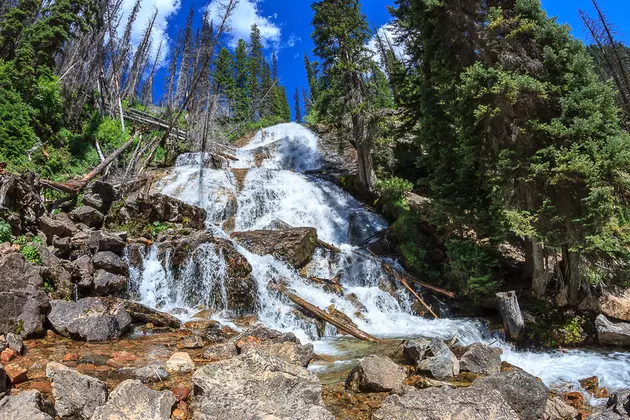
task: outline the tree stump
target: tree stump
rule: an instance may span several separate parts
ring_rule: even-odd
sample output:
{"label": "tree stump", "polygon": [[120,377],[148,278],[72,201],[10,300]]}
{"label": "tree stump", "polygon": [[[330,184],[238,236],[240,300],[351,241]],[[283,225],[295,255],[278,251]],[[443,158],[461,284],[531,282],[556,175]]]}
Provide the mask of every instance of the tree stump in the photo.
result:
{"label": "tree stump", "polygon": [[505,331],[512,340],[518,340],[522,335],[524,328],[524,321],[515,292],[513,290],[508,292],[501,292],[496,294],[498,307],[503,323]]}

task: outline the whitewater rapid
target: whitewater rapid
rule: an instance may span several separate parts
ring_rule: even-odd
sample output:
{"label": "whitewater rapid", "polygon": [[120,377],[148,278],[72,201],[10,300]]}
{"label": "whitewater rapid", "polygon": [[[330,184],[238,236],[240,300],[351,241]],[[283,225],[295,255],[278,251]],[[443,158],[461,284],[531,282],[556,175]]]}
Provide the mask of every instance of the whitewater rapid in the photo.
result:
{"label": "whitewater rapid", "polygon": [[[492,337],[483,321],[475,319],[425,319],[412,314],[412,299],[407,292],[398,288],[396,297],[378,286],[388,278],[379,261],[358,251],[357,244],[388,226],[381,217],[365,209],[360,203],[334,184],[304,173],[320,168],[323,163],[319,153],[317,135],[300,125],[291,123],[272,127],[258,133],[250,143],[234,152],[239,160],[222,169],[204,168],[203,180],[199,179],[201,154],[180,155],[174,170],[158,184],[160,192],[204,208],[208,212],[207,226],[215,235],[229,240],[229,234],[223,229],[235,199],[234,231],[265,229],[280,221],[295,227],[307,226],[316,228],[319,239],[339,247],[343,251],[336,258],[320,248],[307,268],[309,276],[324,278],[339,276],[344,294],[340,296],[312,284],[293,268],[269,255],[256,255],[234,244],[252,266],[252,276],[258,283],[258,320],[271,328],[295,333],[302,341],[314,342],[317,353],[341,354],[335,344],[334,329],[328,328],[323,339],[319,339],[316,323],[302,317],[289,305],[267,290],[268,282],[283,279],[300,296],[324,310],[331,305],[349,316],[361,330],[382,338],[438,337],[444,339],[456,338],[463,345],[484,341],[504,349],[503,360],[520,367],[543,380],[547,385],[565,389],[578,388],[577,380],[594,375],[600,377],[600,384],[612,390],[630,388],[630,354],[577,350],[546,352],[516,351],[499,337]],[[226,272],[225,262],[220,252],[210,245],[203,245],[201,261],[188,261],[178,283],[167,261],[159,259],[155,248],[148,249],[141,267],[131,268],[130,280],[138,292],[136,298],[144,304],[171,312],[184,319],[191,317],[202,303],[217,310],[213,318],[232,324],[221,284]],[[247,172],[240,186],[233,169]],[[191,276],[202,276],[194,282],[182,281]],[[329,368],[321,365],[312,365],[313,370]],[[220,296],[208,295],[217,287]],[[195,269],[194,264],[203,264],[202,269]]]}

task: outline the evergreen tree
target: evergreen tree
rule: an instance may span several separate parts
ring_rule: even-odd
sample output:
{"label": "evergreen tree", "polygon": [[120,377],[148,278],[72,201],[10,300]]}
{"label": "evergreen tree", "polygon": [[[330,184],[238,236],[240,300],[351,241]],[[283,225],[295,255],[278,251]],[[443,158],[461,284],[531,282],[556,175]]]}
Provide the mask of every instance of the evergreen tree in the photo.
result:
{"label": "evergreen tree", "polygon": [[313,102],[317,100],[319,87],[318,89],[317,63],[311,63],[309,59],[307,54],[304,55],[304,60],[307,77],[310,93],[310,97],[309,102]]}
{"label": "evergreen tree", "polygon": [[250,95],[252,110],[252,114],[256,120],[259,116],[259,104],[263,95],[261,86],[262,82],[263,58],[261,35],[258,25],[254,24],[251,29],[249,54],[248,61],[248,87]]}
{"label": "evergreen tree", "polygon": [[262,118],[274,115],[276,113],[274,109],[274,96],[273,94],[274,82],[272,79],[271,70],[269,64],[266,60],[263,60],[263,68],[261,82],[261,96],[262,94],[260,109],[259,111]]}
{"label": "evergreen tree", "polygon": [[235,82],[234,61],[230,51],[226,48],[222,48],[220,51],[218,56],[215,61],[214,68],[213,78],[215,85],[215,89],[214,90],[219,97],[219,103],[224,104],[228,111],[229,115],[231,115],[234,102],[236,98],[236,86]]}
{"label": "evergreen tree", "polygon": [[274,82],[278,82],[278,67],[277,56],[275,51],[273,51],[272,56],[272,78]]}
{"label": "evergreen tree", "polygon": [[238,121],[244,121],[250,115],[251,99],[249,93],[250,84],[249,83],[250,78],[249,73],[249,69],[247,53],[247,44],[243,39],[239,39],[235,52],[235,58],[234,62],[235,70],[235,93],[234,97],[235,103],[235,116]]}
{"label": "evergreen tree", "polygon": [[294,95],[295,117],[295,121],[298,123],[302,123],[302,115],[300,105],[300,94],[299,90],[296,85],[296,87]]}

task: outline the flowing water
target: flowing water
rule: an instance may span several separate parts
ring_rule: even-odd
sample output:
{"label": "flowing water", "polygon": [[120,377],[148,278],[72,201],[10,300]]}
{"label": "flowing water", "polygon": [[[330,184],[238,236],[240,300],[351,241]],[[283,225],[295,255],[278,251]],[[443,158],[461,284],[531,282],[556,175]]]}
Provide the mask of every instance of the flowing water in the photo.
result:
{"label": "flowing water", "polygon": [[[498,337],[491,337],[484,322],[476,319],[449,319],[429,320],[413,315],[411,297],[399,288],[392,294],[383,290],[390,279],[377,260],[358,251],[359,244],[387,225],[383,219],[367,210],[357,201],[334,184],[304,173],[321,167],[317,136],[298,124],[281,124],[256,135],[249,145],[236,150],[238,161],[229,163],[231,168],[211,169],[199,153],[180,156],[174,169],[159,185],[161,192],[206,209],[208,213],[207,226],[217,237],[230,238],[221,226],[236,208],[234,220],[235,231],[271,228],[280,221],[293,226],[316,227],[319,239],[339,247],[343,251],[337,257],[320,248],[307,268],[309,275],[322,278],[338,276],[343,287],[343,296],[326,291],[304,279],[296,270],[273,257],[256,255],[234,244],[252,266],[252,275],[258,284],[258,320],[275,329],[294,332],[301,340],[314,342],[316,352],[339,356],[338,364],[314,365],[310,368],[320,371],[343,366],[351,353],[345,340],[334,337],[334,329],[328,329],[323,339],[318,338],[317,326],[267,289],[269,281],[285,279],[296,294],[323,309],[331,305],[351,317],[359,328],[380,338],[435,337],[449,339],[456,337],[463,346],[475,342],[487,342],[504,349],[503,359],[541,378],[547,385],[566,388],[576,387],[579,379],[595,375],[600,378],[600,384],[613,390],[630,387],[630,354],[576,350],[547,352],[517,351]],[[132,270],[131,281],[137,291],[137,299],[148,305],[172,312],[183,318],[192,316],[199,304],[209,305],[218,310],[214,317],[228,323],[230,317],[222,284],[226,268],[221,253],[209,244],[197,253],[176,277],[165,260],[158,258],[156,249],[150,249],[144,257],[142,266]],[[199,177],[201,164],[205,166],[203,178]],[[240,182],[235,174],[240,172],[244,178]]]}

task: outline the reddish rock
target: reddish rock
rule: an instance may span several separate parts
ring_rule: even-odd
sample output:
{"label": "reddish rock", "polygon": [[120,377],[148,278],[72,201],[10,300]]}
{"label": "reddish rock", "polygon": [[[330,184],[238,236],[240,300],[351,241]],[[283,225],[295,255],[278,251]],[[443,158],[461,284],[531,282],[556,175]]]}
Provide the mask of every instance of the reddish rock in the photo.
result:
{"label": "reddish rock", "polygon": [[15,364],[5,365],[5,371],[11,382],[14,385],[24,382],[28,380],[27,375],[27,370]]}
{"label": "reddish rock", "polygon": [[50,382],[40,381],[33,381],[25,388],[28,389],[33,389],[37,390],[42,393],[52,394],[52,385]]}
{"label": "reddish rock", "polygon": [[588,393],[597,398],[607,398],[609,395],[608,388],[599,388],[599,380],[597,376],[593,376],[580,380],[579,382],[581,385]]}
{"label": "reddish rock", "polygon": [[183,401],[180,401],[177,406],[177,407],[173,412],[171,418],[173,420],[187,420],[191,418],[190,410],[187,403]]}
{"label": "reddish rock", "polygon": [[79,361],[80,357],[79,354],[75,353],[70,353],[65,355],[64,354],[63,360],[64,362],[75,361]]}
{"label": "reddish rock", "polygon": [[122,362],[129,362],[137,360],[138,358],[137,356],[129,352],[125,351],[121,351],[119,352],[114,352],[112,355],[112,359]]}
{"label": "reddish rock", "polygon": [[177,401],[182,401],[187,400],[190,394],[191,390],[191,385],[186,383],[179,383],[175,385],[175,386],[172,390],[173,393]]}
{"label": "reddish rock", "polygon": [[16,357],[17,353],[12,349],[6,348],[8,349],[6,349],[0,353],[0,361],[3,363],[7,363],[12,360]]}
{"label": "reddish rock", "polygon": [[582,393],[575,391],[573,392],[569,392],[562,394],[562,397],[566,403],[575,408],[580,409],[584,406],[584,397]]}

